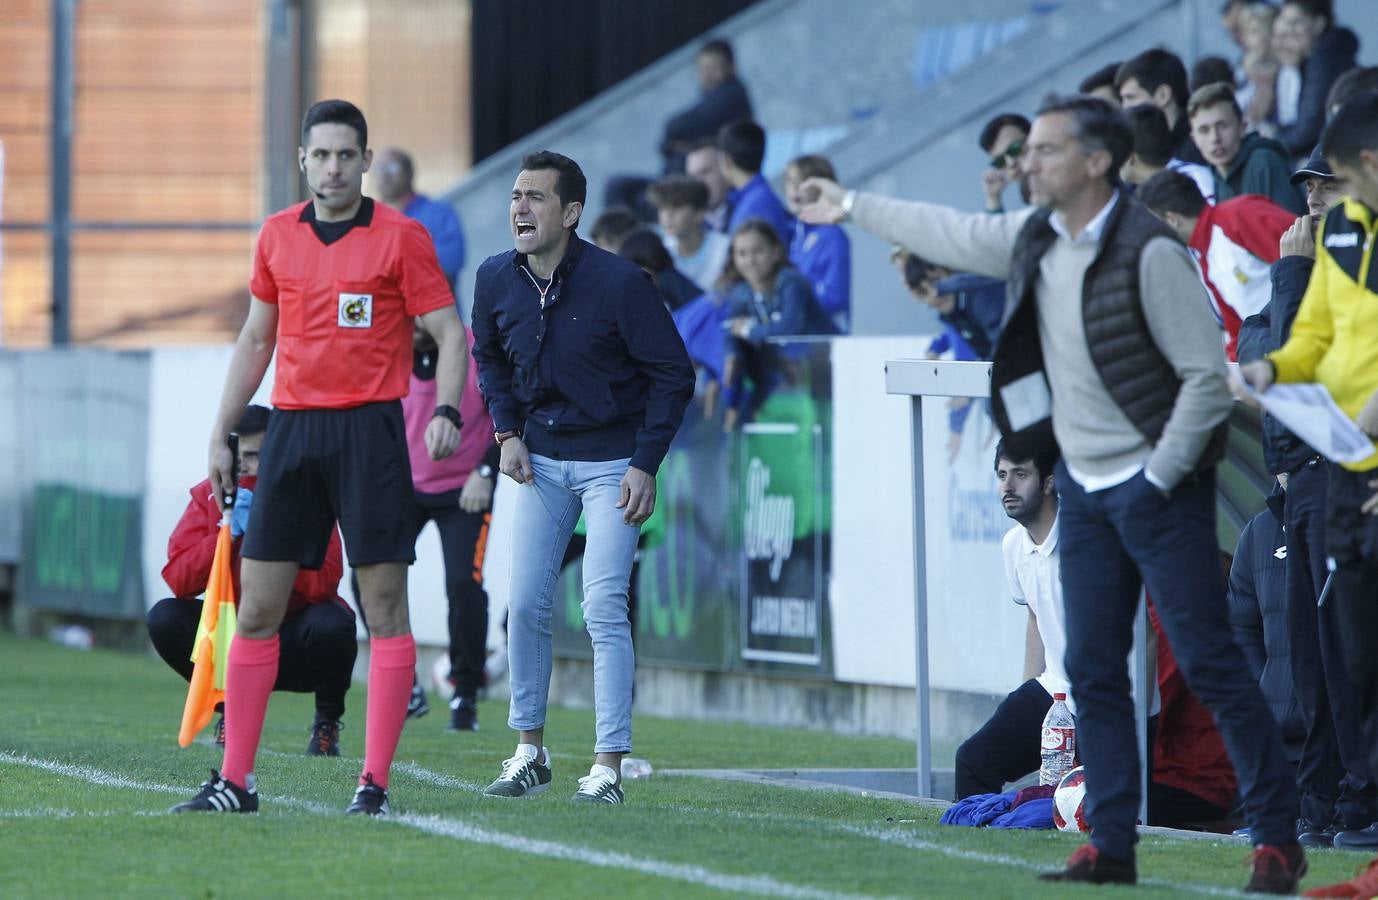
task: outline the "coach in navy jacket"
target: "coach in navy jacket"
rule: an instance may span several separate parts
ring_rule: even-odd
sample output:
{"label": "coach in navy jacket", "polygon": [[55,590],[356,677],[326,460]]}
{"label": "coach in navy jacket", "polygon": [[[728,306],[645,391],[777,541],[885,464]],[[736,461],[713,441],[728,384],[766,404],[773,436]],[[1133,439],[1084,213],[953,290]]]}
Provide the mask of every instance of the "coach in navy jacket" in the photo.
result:
{"label": "coach in navy jacket", "polygon": [[477,271],[473,311],[474,353],[483,392],[498,432],[518,432],[531,452],[556,459],[606,460],[630,457],[632,466],[654,476],[667,451],[693,393],[694,372],[676,328],[649,276],[638,267],[573,235],[542,301],[541,290],[528,270],[526,256],[513,250],[488,258]]}

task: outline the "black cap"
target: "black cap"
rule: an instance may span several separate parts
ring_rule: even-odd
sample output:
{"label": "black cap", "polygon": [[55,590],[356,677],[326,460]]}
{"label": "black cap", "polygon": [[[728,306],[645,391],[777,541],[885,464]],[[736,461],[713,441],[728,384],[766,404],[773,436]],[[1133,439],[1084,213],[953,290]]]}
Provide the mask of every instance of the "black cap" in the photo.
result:
{"label": "black cap", "polygon": [[1306,163],[1299,168],[1290,178],[1290,183],[1295,186],[1312,177],[1319,177],[1325,179],[1332,179],[1336,177],[1323,155],[1319,144],[1312,152]]}

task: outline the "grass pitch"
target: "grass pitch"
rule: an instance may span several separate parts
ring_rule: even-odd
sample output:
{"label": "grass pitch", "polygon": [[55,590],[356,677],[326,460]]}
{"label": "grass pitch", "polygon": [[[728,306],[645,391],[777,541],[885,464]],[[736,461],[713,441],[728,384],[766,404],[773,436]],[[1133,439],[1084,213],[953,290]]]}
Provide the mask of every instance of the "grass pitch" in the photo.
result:
{"label": "grass pitch", "polygon": [[[393,817],[382,821],[343,817],[361,763],[364,699],[362,685],[351,690],[341,760],[304,757],[311,706],[309,696],[274,694],[257,768],[264,811],[255,816],[170,816],[166,807],[190,797],[220,755],[205,739],[182,751],[174,741],[186,687],[155,658],[98,650],[85,653],[0,633],[0,897],[391,897],[544,895],[557,897],[764,896],[823,898],[862,896],[1043,898],[1113,893],[1144,898],[1231,894],[1247,879],[1246,845],[1148,836],[1140,845],[1141,886],[1133,890],[1066,888],[1038,883],[1036,871],[1059,866],[1080,838],[1051,832],[1005,832],[941,827],[933,809],[891,800],[666,775],[628,783],[625,807],[575,806],[568,799],[590,762],[592,713],[553,709],[546,731],[554,757],[555,786],[542,796],[514,801],[480,796],[514,743],[502,703],[484,702],[478,734],[447,734],[445,707],[406,725],[391,782]],[[673,721],[640,714],[635,723],[637,751],[658,768],[892,767],[913,764],[911,743],[735,725]],[[1310,885],[1347,878],[1363,857],[1331,850],[1312,855]]]}

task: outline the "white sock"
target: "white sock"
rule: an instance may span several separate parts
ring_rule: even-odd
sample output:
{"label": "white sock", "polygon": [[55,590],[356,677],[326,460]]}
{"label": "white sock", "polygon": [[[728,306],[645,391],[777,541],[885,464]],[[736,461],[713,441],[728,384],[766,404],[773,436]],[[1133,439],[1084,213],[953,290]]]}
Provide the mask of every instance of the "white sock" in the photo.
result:
{"label": "white sock", "polygon": [[538,749],[535,745],[520,743],[517,746],[516,755],[524,758],[528,760],[535,760],[541,755]]}
{"label": "white sock", "polygon": [[591,768],[590,775],[604,775],[609,779],[615,783],[619,780],[619,773],[611,767],[595,763]]}

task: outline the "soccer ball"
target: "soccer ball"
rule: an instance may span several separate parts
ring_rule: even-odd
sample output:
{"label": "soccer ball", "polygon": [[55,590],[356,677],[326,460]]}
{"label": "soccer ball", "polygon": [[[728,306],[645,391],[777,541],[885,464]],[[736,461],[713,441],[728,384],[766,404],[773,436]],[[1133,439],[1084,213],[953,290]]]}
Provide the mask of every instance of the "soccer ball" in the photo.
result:
{"label": "soccer ball", "polygon": [[1084,767],[1078,766],[1067,773],[1061,780],[1055,790],[1053,797],[1053,823],[1058,830],[1072,832],[1086,832],[1090,830],[1084,814],[1086,788],[1085,787]]}

